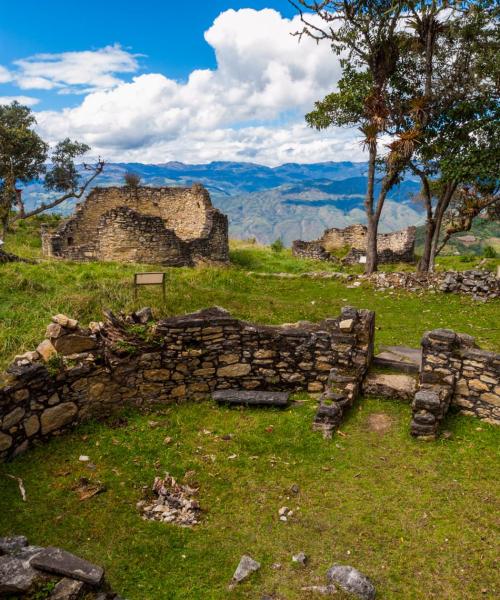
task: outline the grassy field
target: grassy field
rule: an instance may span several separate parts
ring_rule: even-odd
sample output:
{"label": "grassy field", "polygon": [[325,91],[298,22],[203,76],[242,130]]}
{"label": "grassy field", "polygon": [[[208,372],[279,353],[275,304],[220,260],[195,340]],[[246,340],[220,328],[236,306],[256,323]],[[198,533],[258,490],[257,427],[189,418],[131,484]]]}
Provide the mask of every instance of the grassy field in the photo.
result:
{"label": "grassy field", "polygon": [[[155,266],[108,263],[75,263],[43,260],[34,264],[14,263],[0,266],[0,366],[5,366],[15,354],[34,348],[41,340],[51,316],[63,312],[85,323],[100,319],[104,308],[129,312],[145,305],[151,306],[158,317],[182,313],[213,305],[219,305],[229,310],[237,317],[264,323],[281,323],[306,319],[315,321],[338,314],[342,306],[348,304],[377,311],[377,344],[403,344],[418,345],[424,332],[430,328],[445,327],[476,336],[479,343],[486,348],[500,348],[499,303],[478,303],[467,297],[429,293],[419,294],[394,290],[378,291],[367,285],[351,289],[341,282],[329,280],[285,279],[249,276],[248,272],[298,272],[336,270],[336,266],[321,262],[297,260],[286,250],[278,254],[268,248],[241,243],[233,243],[231,253],[232,265],[227,267],[167,268],[168,286],[167,302],[163,304],[160,292],[153,288],[141,290],[138,301],[134,302],[131,283],[134,272],[149,270]],[[7,249],[24,257],[38,258],[40,254],[40,240],[34,225],[25,224],[7,239]],[[458,267],[471,268],[477,263],[462,263],[455,257],[444,257],[448,264],[453,259]],[[492,269],[496,263],[492,259],[488,264]]]}
{"label": "grassy field", "polygon": [[[498,530],[493,526],[498,515],[498,429],[470,418],[450,416],[445,424],[454,437],[434,443],[418,443],[408,436],[410,406],[366,398],[352,411],[341,431],[346,435],[327,442],[310,429],[316,403],[307,399],[284,412],[272,410],[229,410],[207,403],[169,407],[149,415],[130,415],[127,426],[116,429],[93,423],[0,467],[0,532],[27,534],[33,543],[59,545],[105,565],[111,583],[130,600],[185,600],[260,599],[265,592],[287,600],[315,598],[300,591],[303,585],[323,584],[325,571],[335,562],[354,565],[373,579],[381,600],[470,600],[498,598]],[[201,524],[190,530],[142,520],[134,506],[155,477],[167,471],[181,480],[188,471],[188,483],[200,486],[199,500],[204,511]],[[240,557],[246,552],[263,564],[260,572],[229,594],[226,588]],[[104,483],[108,491],[82,503],[73,489],[82,476]],[[393,424],[385,435],[371,430],[370,415],[383,413]],[[16,482],[5,477],[7,473],[23,478],[27,491],[27,503],[21,501]],[[305,569],[292,565],[291,555],[303,550],[311,560]],[[282,505],[294,509],[294,515],[288,523],[279,522],[278,511]],[[81,454],[89,455],[96,468],[93,472],[77,460]],[[290,494],[291,485],[299,484],[299,495]],[[173,439],[170,445],[162,443],[166,435]],[[233,434],[231,441],[222,440],[224,434]],[[282,569],[275,570],[272,563],[281,563]]]}
{"label": "grassy field", "polygon": [[[366,397],[352,410],[338,435],[328,442],[310,429],[317,402],[303,394],[289,410],[228,410],[208,402],[165,407],[150,414],[129,414],[126,426],[113,428],[104,423],[90,423],[0,467],[0,535],[25,533],[34,544],[62,546],[104,566],[114,587],[130,600],[260,600],[265,592],[280,600],[316,598],[301,591],[301,586],[323,584],[326,569],[336,562],[354,565],[373,579],[381,600],[470,600],[498,598],[499,429],[470,418],[450,414],[444,425],[453,435],[433,443],[419,443],[409,436],[410,406]],[[344,304],[376,310],[377,318],[376,344],[418,344],[425,329],[446,327],[474,335],[484,348],[500,348],[499,302],[484,304],[456,295],[375,290],[368,286],[350,288],[340,281],[259,277],[247,273],[325,271],[326,264],[293,259],[288,251],[277,254],[252,244],[234,243],[231,250],[232,266],[168,269],[168,301],[163,304],[159,290],[144,290],[134,303],[131,286],[132,274],[149,266],[45,261],[0,266],[0,353],[3,366],[18,352],[36,347],[52,314],[62,312],[86,322],[100,318],[103,308],[128,311],[148,304],[158,316],[177,314],[212,305],[221,305],[239,317],[267,324],[336,316]],[[200,525],[190,530],[141,520],[135,506],[155,477],[166,471],[199,487],[203,516]],[[39,238],[28,224],[7,241],[7,250],[28,257],[40,257]],[[246,552],[263,564],[251,580],[229,593],[226,587],[240,558]],[[74,489],[82,476],[105,484],[106,492],[82,502]],[[385,434],[374,430],[371,419],[382,413],[391,424]],[[291,555],[303,550],[311,560],[305,569],[292,564]],[[27,503],[22,503],[16,482],[6,475],[22,477],[27,491]],[[278,511],[283,505],[294,509],[294,516],[288,523],[279,522]],[[447,256],[448,265],[471,269],[475,264]],[[90,471],[77,457],[88,454],[96,469]],[[292,484],[299,484],[299,494],[290,494]]]}

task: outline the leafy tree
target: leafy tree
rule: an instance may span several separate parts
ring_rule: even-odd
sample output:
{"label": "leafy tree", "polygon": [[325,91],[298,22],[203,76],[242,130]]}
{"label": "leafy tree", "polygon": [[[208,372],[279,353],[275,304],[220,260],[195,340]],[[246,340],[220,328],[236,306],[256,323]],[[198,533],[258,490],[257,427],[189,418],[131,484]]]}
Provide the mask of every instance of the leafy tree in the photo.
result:
{"label": "leafy tree", "polygon": [[[314,110],[305,117],[309,125],[321,129],[331,126],[357,126],[363,135],[363,145],[368,151],[368,166],[365,208],[368,224],[366,272],[370,273],[377,269],[377,234],[379,221],[387,194],[401,179],[419,145],[432,117],[436,95],[435,54],[446,31],[446,19],[452,6],[461,8],[471,3],[450,0],[334,0],[315,2],[304,0],[289,0],[299,12],[305,28],[296,35],[307,35],[318,41],[328,40],[334,52],[341,56],[342,76],[338,84],[338,90],[317,103]],[[380,191],[375,198],[375,182],[378,170],[381,177]],[[386,138],[393,140],[384,146]]]}
{"label": "leafy tree", "polygon": [[[102,172],[105,164],[100,158],[95,165],[84,164],[83,168],[90,175],[83,181],[74,162],[90,150],[89,146],[66,138],[57,144],[50,154],[48,145],[35,130],[36,121],[31,109],[14,101],[11,105],[0,106],[0,221],[2,237],[4,237],[10,222],[31,217],[50,209],[71,198],[80,198],[94,179]],[[46,190],[60,194],[55,198],[27,212],[18,184],[25,184],[37,179],[42,179]],[[16,211],[12,217],[12,210]]]}
{"label": "leafy tree", "polygon": [[433,271],[435,258],[453,234],[470,230],[475,218],[485,214],[491,219],[499,209],[500,137],[500,97],[499,93],[500,69],[498,50],[500,39],[498,24],[499,8],[494,0],[468,3],[466,10],[455,12],[449,20],[436,52],[434,73],[436,93],[431,118],[410,165],[413,172],[419,176],[422,182],[421,198],[426,209],[426,232],[423,255],[418,267],[421,272]]}

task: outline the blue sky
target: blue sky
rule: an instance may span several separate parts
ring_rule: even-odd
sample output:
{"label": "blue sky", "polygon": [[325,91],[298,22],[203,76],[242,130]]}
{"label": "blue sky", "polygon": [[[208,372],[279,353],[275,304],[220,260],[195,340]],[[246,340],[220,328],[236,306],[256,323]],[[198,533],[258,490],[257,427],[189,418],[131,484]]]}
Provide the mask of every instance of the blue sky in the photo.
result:
{"label": "blue sky", "polygon": [[201,161],[250,159],[270,164],[292,160],[308,162],[362,158],[353,132],[334,130],[321,134],[305,129],[303,116],[313,105],[314,101],[335,88],[339,73],[338,60],[326,45],[300,44],[289,34],[300,25],[293,10],[286,0],[200,0],[193,3],[114,0],[77,2],[26,0],[4,6],[0,23],[0,101],[5,103],[16,97],[31,105],[36,113],[41,133],[53,143],[66,135],[86,141],[97,152],[115,160],[139,160],[143,162],[161,162],[168,160]]}

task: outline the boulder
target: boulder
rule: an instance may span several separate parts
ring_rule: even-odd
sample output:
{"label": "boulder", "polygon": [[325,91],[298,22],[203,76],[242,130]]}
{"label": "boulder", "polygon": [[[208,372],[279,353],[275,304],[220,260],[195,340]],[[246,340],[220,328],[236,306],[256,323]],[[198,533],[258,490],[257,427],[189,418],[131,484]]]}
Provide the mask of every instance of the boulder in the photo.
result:
{"label": "boulder", "polygon": [[46,363],[51,358],[57,354],[57,351],[49,339],[45,339],[39,344],[37,348],[37,352],[42,358]]}
{"label": "boulder", "polygon": [[327,572],[327,580],[329,584],[337,585],[345,591],[353,595],[361,600],[374,600],[376,595],[376,591],[374,586],[370,579],[352,566],[344,565],[333,565]]}
{"label": "boulder", "polygon": [[70,318],[62,314],[58,314],[52,317],[52,322],[57,324],[66,329],[75,330],[78,326],[78,321]]}
{"label": "boulder", "polygon": [[46,572],[65,576],[88,584],[94,586],[100,585],[104,576],[104,570],[99,566],[95,565],[64,550],[49,546],[32,559],[31,564],[36,568]]}
{"label": "boulder", "polygon": [[0,596],[11,594],[20,594],[29,591],[32,586],[40,576],[28,563],[14,556],[7,555],[0,557]]}
{"label": "boulder", "polygon": [[0,432],[0,452],[6,450],[10,448],[12,444],[12,437],[9,435]]}
{"label": "boulder", "polygon": [[83,582],[68,578],[64,578],[56,585],[50,596],[50,600],[77,600],[80,598],[84,588],[84,584]]}

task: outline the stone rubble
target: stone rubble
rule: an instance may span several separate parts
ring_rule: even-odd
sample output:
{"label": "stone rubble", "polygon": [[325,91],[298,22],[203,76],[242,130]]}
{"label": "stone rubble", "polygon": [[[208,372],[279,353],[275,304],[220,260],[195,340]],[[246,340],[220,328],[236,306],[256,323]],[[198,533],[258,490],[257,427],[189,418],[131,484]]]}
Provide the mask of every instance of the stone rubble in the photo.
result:
{"label": "stone rubble", "polygon": [[378,272],[368,276],[361,276],[360,279],[368,281],[378,289],[405,289],[414,292],[429,289],[446,293],[458,293],[472,296],[474,300],[485,301],[500,298],[500,280],[492,273],[485,270],[478,269],[460,272],[451,271],[422,274],[411,272],[396,272],[390,273]]}
{"label": "stone rubble", "polygon": [[140,501],[137,506],[141,512],[143,520],[150,520],[159,521],[167,523],[174,523],[183,527],[191,527],[199,523],[201,513],[201,509],[198,502],[195,497],[199,491],[187,485],[178,484],[172,476],[166,473],[165,478],[156,477],[153,484],[152,489],[156,497],[152,502],[144,500]]}

